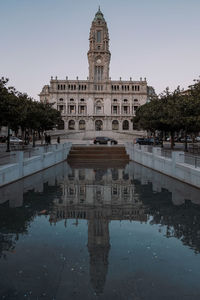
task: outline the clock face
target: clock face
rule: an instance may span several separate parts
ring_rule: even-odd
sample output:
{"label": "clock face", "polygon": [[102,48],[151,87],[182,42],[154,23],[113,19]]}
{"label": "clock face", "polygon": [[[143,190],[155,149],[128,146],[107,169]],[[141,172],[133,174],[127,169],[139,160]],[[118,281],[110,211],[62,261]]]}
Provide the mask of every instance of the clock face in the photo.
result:
{"label": "clock face", "polygon": [[101,63],[101,59],[97,59],[97,63],[100,64]]}

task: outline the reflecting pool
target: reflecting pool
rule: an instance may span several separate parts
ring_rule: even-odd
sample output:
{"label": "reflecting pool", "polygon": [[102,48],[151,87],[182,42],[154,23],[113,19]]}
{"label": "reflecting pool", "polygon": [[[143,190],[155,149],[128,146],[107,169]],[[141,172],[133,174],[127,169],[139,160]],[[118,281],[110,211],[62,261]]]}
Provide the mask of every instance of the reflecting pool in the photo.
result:
{"label": "reflecting pool", "polygon": [[13,184],[0,189],[0,299],[55,299],[59,300],[74,299],[143,299],[147,300],[156,299],[200,299],[200,190],[194,188],[132,162],[121,168],[105,167],[100,165],[87,168],[72,168],[65,162]]}

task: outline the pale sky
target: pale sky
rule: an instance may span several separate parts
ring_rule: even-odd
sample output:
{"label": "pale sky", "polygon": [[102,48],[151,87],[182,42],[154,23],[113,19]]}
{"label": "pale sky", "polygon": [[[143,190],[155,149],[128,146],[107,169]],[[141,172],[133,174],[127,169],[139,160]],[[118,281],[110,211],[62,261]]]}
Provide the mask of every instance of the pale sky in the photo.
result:
{"label": "pale sky", "polygon": [[43,85],[48,84],[51,76],[58,76],[59,79],[63,79],[67,76],[71,79],[75,79],[77,75],[81,79],[86,79],[88,75],[88,68],[87,53],[89,45],[88,39],[91,23],[100,4],[103,13],[108,25],[110,40],[111,61],[110,70],[110,75],[113,80],[119,79],[126,80],[131,77],[136,80],[146,77],[148,84],[153,86],[158,94],[168,86],[173,89],[179,85],[184,88],[191,84],[200,74],[200,0],[72,0],[0,0],[0,76],[8,77],[11,85],[15,86],[18,91],[26,92],[37,100]]}

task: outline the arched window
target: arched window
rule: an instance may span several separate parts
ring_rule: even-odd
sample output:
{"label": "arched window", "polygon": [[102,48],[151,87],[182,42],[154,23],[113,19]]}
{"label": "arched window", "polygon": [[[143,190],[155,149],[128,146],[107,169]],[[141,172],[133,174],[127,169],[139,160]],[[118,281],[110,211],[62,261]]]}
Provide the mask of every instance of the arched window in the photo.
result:
{"label": "arched window", "polygon": [[100,120],[96,120],[95,123],[95,129],[96,131],[100,131],[103,130],[103,122]]}
{"label": "arched window", "polygon": [[70,120],[68,124],[68,129],[70,130],[74,130],[75,128],[75,121],[74,120]]}
{"label": "arched window", "polygon": [[69,100],[72,102],[75,100],[72,98]]}
{"label": "arched window", "polygon": [[63,101],[63,98],[60,98],[59,101]]}
{"label": "arched window", "polygon": [[85,121],[84,120],[80,120],[79,123],[79,130],[85,130]]}
{"label": "arched window", "polygon": [[63,120],[60,120],[58,124],[56,125],[58,125],[57,128],[59,130],[64,130],[65,126],[65,124]]}
{"label": "arched window", "polygon": [[102,114],[103,112],[103,103],[99,100],[98,100],[95,105],[95,110],[96,114]]}
{"label": "arched window", "polygon": [[112,130],[118,130],[119,128],[119,124],[117,120],[114,120],[112,123]]}
{"label": "arched window", "polygon": [[125,130],[129,130],[129,124],[128,120],[124,120],[122,125],[122,129]]}
{"label": "arched window", "polygon": [[134,99],[134,102],[138,102],[138,99]]}

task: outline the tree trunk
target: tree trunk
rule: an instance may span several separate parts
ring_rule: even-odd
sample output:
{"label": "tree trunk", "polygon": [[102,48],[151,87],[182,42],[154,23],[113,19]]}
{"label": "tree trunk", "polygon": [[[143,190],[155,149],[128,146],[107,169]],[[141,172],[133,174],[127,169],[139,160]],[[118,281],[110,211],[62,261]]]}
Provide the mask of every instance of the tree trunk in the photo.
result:
{"label": "tree trunk", "polygon": [[161,148],[163,148],[163,139],[164,135],[162,130],[161,135]]}
{"label": "tree trunk", "polygon": [[171,131],[171,149],[174,149],[174,144],[175,146],[174,141],[174,132]]}
{"label": "tree trunk", "polygon": [[33,131],[33,145],[31,146],[35,147],[35,131]]}
{"label": "tree trunk", "polygon": [[188,148],[187,137],[187,131],[185,131],[185,152],[188,152]]}

